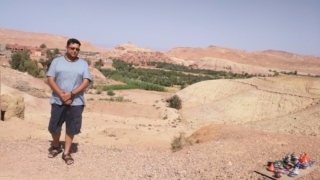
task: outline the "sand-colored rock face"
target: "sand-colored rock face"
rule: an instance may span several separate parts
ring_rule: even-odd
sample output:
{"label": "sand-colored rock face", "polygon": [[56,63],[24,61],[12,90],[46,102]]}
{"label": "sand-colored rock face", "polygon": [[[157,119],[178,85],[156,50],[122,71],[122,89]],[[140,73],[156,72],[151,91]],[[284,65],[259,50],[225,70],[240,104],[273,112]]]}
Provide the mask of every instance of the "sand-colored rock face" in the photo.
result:
{"label": "sand-colored rock face", "polygon": [[[14,44],[16,43],[20,45],[24,45],[29,46],[38,47],[43,43],[45,43],[48,48],[54,48],[65,49],[67,41],[71,37],[66,37],[58,35],[55,35],[43,33],[27,32],[8,29],[0,28],[0,44]],[[90,51],[97,52],[106,51],[105,49],[99,48],[95,46],[89,42],[85,40],[79,40],[81,43],[81,50],[84,51]]]}
{"label": "sand-colored rock face", "polygon": [[25,107],[24,98],[21,96],[11,96],[7,94],[2,94],[1,97],[1,112],[4,117],[0,117],[4,120],[9,120],[14,117],[21,118],[19,119],[24,119],[24,113]]}
{"label": "sand-colored rock face", "polygon": [[147,52],[151,52],[152,50],[148,48],[145,48],[134,45],[130,42],[128,42],[128,43],[116,46],[115,49],[115,50],[124,51],[132,51]]}
{"label": "sand-colored rock face", "polygon": [[[267,121],[297,113],[320,104],[320,82],[314,78],[303,78],[282,76],[284,77],[270,78],[256,78],[237,80],[216,80],[200,82],[190,86],[178,92],[177,95],[181,97],[183,101],[183,107],[181,111],[182,115],[187,121],[200,122],[207,124],[216,123],[221,124],[225,123],[230,124],[242,124],[250,122]],[[305,87],[309,84],[312,84],[308,87]],[[313,121],[315,119],[309,119]]]}
{"label": "sand-colored rock face", "polygon": [[1,94],[5,94],[10,96],[13,97],[19,96],[23,97],[25,106],[25,116],[27,116],[31,114],[44,113],[48,113],[50,108],[49,100],[49,96],[48,98],[39,98],[31,95],[25,92],[15,89],[4,84],[1,84]]}
{"label": "sand-colored rock face", "polygon": [[125,44],[116,46],[114,50],[102,53],[101,52],[101,57],[106,58],[119,59],[136,64],[143,65],[150,61],[167,62],[175,63],[167,56],[163,53],[158,51],[152,51],[151,49],[147,48],[139,47],[130,43]]}
{"label": "sand-colored rock face", "polygon": [[45,83],[45,78],[43,79],[38,79],[26,73],[23,73],[19,71],[11,69],[12,68],[3,68],[2,66],[0,67],[1,71],[1,81],[3,84],[27,93],[36,97],[42,98],[46,98],[50,97],[51,90],[49,86]]}
{"label": "sand-colored rock face", "polygon": [[219,71],[232,71],[233,73],[244,74],[244,73],[253,74],[272,75],[275,73],[271,72],[270,72],[268,68],[246,64],[234,62],[226,59],[221,59],[209,57],[204,57],[199,60],[191,65],[191,66],[195,64],[196,68],[203,69],[209,69]]}

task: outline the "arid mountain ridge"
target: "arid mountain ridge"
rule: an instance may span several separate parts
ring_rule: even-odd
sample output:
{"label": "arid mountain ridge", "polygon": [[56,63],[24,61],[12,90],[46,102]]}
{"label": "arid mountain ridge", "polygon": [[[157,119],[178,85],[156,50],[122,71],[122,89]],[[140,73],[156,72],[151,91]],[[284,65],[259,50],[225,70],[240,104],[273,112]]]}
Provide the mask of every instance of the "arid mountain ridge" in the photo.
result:
{"label": "arid mountain ridge", "polygon": [[[154,51],[151,49],[136,46],[129,42],[129,43],[116,46],[113,50],[104,49],[94,46],[90,41],[82,40],[82,51],[89,51],[100,52],[100,57],[104,59],[107,58],[118,58],[126,61],[135,63],[140,65],[144,62],[151,61],[156,61],[172,63],[198,68],[227,71],[231,71],[237,73],[243,73],[245,72],[255,74],[274,74],[269,71],[271,70],[292,72],[297,70],[299,74],[307,74],[316,75],[320,74],[320,58],[315,56],[303,55],[296,54],[283,51],[271,50],[248,52],[244,50],[233,49],[224,47],[212,46],[205,48],[181,47],[174,48],[166,52]],[[41,33],[26,32],[1,28],[0,29],[0,44],[13,44],[15,43],[23,45],[38,46],[44,42],[49,48],[65,48],[65,43],[69,37],[64,37],[64,36]]]}
{"label": "arid mountain ridge", "polygon": [[[59,35],[55,35],[44,33],[27,32],[15,30],[0,28],[0,43],[3,44],[14,44],[16,43],[20,45],[39,47],[42,43],[45,43],[48,48],[55,48],[64,49],[67,41],[70,37],[61,36]],[[105,51],[105,49],[96,47],[90,42],[85,40],[81,40],[79,39],[81,42],[83,51],[89,51],[98,52]]]}

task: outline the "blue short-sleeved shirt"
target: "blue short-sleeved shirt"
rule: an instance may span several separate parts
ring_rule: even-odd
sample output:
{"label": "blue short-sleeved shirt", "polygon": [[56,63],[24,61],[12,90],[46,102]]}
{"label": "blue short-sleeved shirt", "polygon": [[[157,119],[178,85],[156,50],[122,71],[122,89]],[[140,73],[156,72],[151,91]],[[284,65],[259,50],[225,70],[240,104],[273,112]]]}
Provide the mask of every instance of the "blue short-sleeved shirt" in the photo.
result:
{"label": "blue short-sleeved shirt", "polygon": [[[92,81],[90,74],[88,63],[84,60],[79,58],[77,61],[73,62],[68,61],[64,56],[61,56],[54,59],[51,64],[49,70],[47,74],[47,76],[55,77],[55,81],[61,90],[68,92],[70,92],[78,87],[86,77],[89,81]],[[77,106],[80,105],[85,105],[84,92],[82,91],[83,92],[76,94],[71,105]],[[53,92],[50,100],[50,104],[56,104],[61,105],[64,103],[61,99],[57,94]]]}

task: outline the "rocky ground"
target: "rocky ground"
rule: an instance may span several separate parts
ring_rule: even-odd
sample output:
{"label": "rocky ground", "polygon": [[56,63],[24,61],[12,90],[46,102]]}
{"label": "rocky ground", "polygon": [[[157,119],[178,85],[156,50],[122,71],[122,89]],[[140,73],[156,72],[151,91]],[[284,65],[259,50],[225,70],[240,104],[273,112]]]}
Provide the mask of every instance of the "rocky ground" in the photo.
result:
{"label": "rocky ground", "polygon": [[[0,159],[1,163],[0,168],[0,179],[108,179],[199,179],[251,179],[262,180],[269,179],[254,172],[263,167],[270,161],[281,159],[286,153],[297,152],[295,153],[307,152],[310,159],[319,162],[318,148],[320,140],[316,138],[282,134],[268,133],[232,126],[234,127],[219,127],[219,135],[212,141],[194,145],[173,153],[169,148],[162,149],[154,148],[143,148],[127,147],[88,145],[75,141],[72,148],[72,154],[75,159],[74,165],[67,166],[61,158],[61,154],[53,159],[47,158],[48,149],[51,141],[29,139],[12,141],[4,140],[0,140]],[[301,180],[320,179],[320,168],[316,168],[313,172],[303,177],[297,179]]]}

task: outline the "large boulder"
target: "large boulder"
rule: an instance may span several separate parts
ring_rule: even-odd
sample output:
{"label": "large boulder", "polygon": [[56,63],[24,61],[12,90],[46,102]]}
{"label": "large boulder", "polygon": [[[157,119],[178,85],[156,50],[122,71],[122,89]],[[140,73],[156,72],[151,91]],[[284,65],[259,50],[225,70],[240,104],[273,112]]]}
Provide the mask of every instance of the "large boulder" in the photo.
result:
{"label": "large boulder", "polygon": [[25,108],[24,97],[20,96],[11,96],[7,94],[2,94],[1,97],[1,120],[5,120],[3,121],[9,120],[14,117],[16,117],[20,119],[24,119],[24,112]]}

